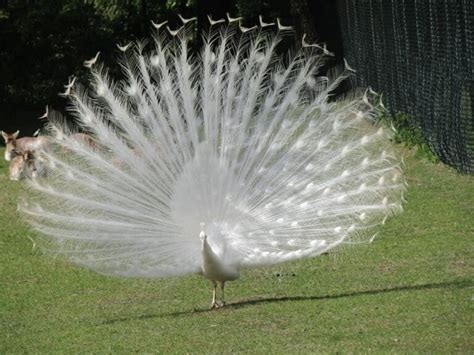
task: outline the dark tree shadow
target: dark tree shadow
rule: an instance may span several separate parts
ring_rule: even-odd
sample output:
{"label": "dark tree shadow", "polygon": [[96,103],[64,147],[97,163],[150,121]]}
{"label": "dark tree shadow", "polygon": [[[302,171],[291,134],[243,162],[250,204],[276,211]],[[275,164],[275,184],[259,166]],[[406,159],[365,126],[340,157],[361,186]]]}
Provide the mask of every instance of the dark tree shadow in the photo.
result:
{"label": "dark tree shadow", "polygon": [[128,317],[106,320],[96,325],[108,325],[116,323],[134,320],[141,320],[168,317],[174,317],[212,312],[217,312],[232,309],[237,309],[249,306],[266,303],[283,302],[319,300],[327,300],[368,295],[375,295],[396,292],[403,292],[424,290],[450,288],[462,289],[463,288],[474,287],[474,284],[468,280],[439,283],[432,283],[417,285],[396,286],[396,287],[371,290],[367,290],[343,293],[331,295],[297,296],[291,296],[259,297],[238,300],[227,303],[225,307],[221,309],[213,310],[205,308],[158,314],[151,314],[139,315],[135,317]]}

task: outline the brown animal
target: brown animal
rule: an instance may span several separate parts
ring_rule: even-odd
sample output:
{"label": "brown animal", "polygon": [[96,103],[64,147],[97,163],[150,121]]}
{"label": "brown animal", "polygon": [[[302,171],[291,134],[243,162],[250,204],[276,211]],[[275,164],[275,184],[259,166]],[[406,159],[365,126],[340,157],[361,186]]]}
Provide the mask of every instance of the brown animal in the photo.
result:
{"label": "brown animal", "polygon": [[22,180],[28,178],[33,178],[37,177],[38,173],[33,153],[29,151],[23,152],[25,153],[15,155],[11,160],[9,168],[9,174],[10,180],[17,181]]}
{"label": "brown animal", "polygon": [[1,133],[5,141],[6,147],[5,154],[4,156],[7,161],[11,161],[16,155],[20,155],[27,151],[34,152],[39,150],[46,149],[49,144],[48,138],[43,136],[37,137],[26,137],[18,138],[19,130],[11,134],[1,131]]}
{"label": "brown animal", "polygon": [[94,149],[98,149],[101,147],[94,138],[87,134],[83,133],[74,133],[70,136],[73,138],[84,143],[87,146]]}

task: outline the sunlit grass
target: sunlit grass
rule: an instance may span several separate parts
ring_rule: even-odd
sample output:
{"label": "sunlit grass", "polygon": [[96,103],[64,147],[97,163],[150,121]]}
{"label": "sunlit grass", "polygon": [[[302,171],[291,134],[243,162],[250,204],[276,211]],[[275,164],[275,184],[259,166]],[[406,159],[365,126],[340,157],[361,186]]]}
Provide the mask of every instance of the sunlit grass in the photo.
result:
{"label": "sunlit grass", "polygon": [[7,179],[7,162],[0,160],[0,345],[0,353],[101,352],[200,352],[204,353],[257,352],[378,352],[383,351],[439,353],[454,352],[468,353],[474,351],[474,280],[474,208],[474,178],[460,175],[443,165],[416,159],[408,152],[406,173],[409,186],[404,213],[388,221],[380,230],[379,237],[370,246],[351,249],[341,254],[244,271],[241,280],[228,284],[227,297],[230,306],[217,311],[208,311],[211,294],[209,283],[201,276],[156,280],[122,279],[105,277],[45,256],[33,248],[29,237],[33,234],[16,213],[17,198],[24,190],[22,183],[12,182]]}

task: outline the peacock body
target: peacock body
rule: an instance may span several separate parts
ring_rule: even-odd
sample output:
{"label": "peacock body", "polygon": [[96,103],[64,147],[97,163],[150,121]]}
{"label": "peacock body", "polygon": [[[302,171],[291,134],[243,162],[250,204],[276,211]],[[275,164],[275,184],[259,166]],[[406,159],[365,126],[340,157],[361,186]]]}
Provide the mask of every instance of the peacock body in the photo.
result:
{"label": "peacock body", "polygon": [[239,278],[240,267],[271,264],[317,255],[339,246],[367,241],[374,226],[400,210],[404,185],[399,160],[383,128],[373,125],[374,110],[367,93],[338,102],[329,100],[331,93],[350,73],[348,66],[332,79],[318,75],[327,53],[324,48],[306,44],[287,64],[275,53],[282,34],[256,29],[240,29],[232,24],[212,26],[199,57],[188,54],[188,25],[167,34],[162,27],[147,50],[143,44],[120,46],[124,79],[113,81],[95,58],[86,64],[91,68],[92,78],[88,89],[77,84],[66,86],[76,121],[94,137],[94,147],[66,132],[67,128],[56,120],[51,121],[51,137],[55,147],[44,154],[50,165],[48,178],[31,181],[34,192],[22,208],[28,220],[40,232],[50,237],[45,249],[67,256],[71,261],[108,275],[155,278],[200,272],[214,283],[214,307],[216,284]]}

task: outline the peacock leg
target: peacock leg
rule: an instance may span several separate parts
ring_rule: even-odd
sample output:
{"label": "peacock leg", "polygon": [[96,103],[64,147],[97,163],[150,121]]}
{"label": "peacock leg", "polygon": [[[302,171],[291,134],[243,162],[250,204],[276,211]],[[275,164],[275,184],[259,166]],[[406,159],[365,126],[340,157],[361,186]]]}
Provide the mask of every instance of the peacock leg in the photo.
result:
{"label": "peacock leg", "polygon": [[216,294],[217,282],[213,280],[211,280],[211,281],[213,285],[213,294],[211,306],[210,308],[213,309],[220,307],[216,301]]}
{"label": "peacock leg", "polygon": [[223,307],[225,304],[224,297],[224,293],[225,281],[221,282],[220,281],[221,291],[221,302],[220,306]]}

